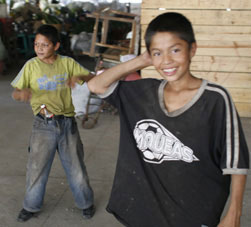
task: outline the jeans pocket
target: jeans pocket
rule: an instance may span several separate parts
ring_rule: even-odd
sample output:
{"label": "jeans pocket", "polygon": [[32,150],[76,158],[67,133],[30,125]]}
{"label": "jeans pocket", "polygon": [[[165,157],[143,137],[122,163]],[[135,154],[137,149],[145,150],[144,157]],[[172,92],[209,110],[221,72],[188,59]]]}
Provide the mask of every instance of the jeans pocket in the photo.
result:
{"label": "jeans pocket", "polygon": [[40,118],[37,116],[36,116],[33,122],[33,129],[41,128],[42,125],[44,125],[44,120]]}

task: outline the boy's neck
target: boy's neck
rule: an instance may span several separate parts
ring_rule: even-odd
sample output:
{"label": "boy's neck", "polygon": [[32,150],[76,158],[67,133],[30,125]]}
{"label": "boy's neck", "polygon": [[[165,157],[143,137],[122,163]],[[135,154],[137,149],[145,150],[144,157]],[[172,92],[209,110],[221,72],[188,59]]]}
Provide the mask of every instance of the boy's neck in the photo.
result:
{"label": "boy's neck", "polygon": [[180,81],[176,81],[173,83],[167,83],[164,89],[164,100],[165,106],[168,112],[172,112],[177,110],[183,107],[193,99],[201,85],[202,81],[201,79],[192,76],[190,77],[189,77],[185,80]]}
{"label": "boy's neck", "polygon": [[49,58],[44,59],[40,59],[41,61],[47,64],[53,64],[56,60],[58,55],[56,54],[54,55]]}
{"label": "boy's neck", "polygon": [[198,88],[200,86],[201,82],[202,81],[198,78],[197,78],[190,74],[186,79],[183,78],[182,80],[173,82],[169,82],[167,85],[166,89],[178,92],[183,90],[190,89]]}

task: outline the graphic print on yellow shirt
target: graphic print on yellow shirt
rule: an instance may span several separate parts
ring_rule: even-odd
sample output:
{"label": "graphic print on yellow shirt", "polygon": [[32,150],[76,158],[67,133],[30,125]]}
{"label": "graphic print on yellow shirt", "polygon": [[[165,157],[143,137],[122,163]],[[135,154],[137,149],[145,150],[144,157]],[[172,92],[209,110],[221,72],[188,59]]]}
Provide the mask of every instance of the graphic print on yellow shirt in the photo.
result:
{"label": "graphic print on yellow shirt", "polygon": [[46,75],[45,74],[42,78],[38,78],[37,80],[39,87],[40,90],[45,90],[50,91],[65,87],[65,83],[67,79],[67,73],[63,74],[65,75],[56,75],[51,78],[50,78]]}

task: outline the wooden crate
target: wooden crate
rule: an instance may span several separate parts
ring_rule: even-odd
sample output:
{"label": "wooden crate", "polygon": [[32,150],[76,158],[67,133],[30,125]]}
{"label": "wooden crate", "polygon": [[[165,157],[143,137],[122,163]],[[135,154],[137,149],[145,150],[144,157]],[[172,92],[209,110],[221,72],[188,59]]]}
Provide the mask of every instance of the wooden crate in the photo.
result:
{"label": "wooden crate", "polygon": [[[95,18],[95,24],[93,29],[92,42],[89,52],[85,52],[81,53],[84,54],[88,55],[92,57],[101,55],[101,53],[100,53],[96,51],[97,47],[104,47],[109,49],[109,52],[105,53],[102,53],[102,56],[105,58],[119,61],[120,57],[120,55],[133,54],[134,54],[135,48],[136,32],[137,32],[136,28],[138,15],[114,10],[108,10],[104,9],[97,12],[93,12],[92,14],[87,14],[87,17],[94,18]],[[129,42],[129,46],[127,47],[120,45],[111,45],[107,43],[108,35],[109,23],[110,21],[114,21],[131,24],[131,27],[132,37]],[[97,42],[97,37],[100,24],[100,21],[102,25],[101,36],[101,40]]]}
{"label": "wooden crate", "polygon": [[[202,1],[192,0],[143,0],[142,4],[141,13],[142,42],[141,51],[145,51],[145,44],[143,39],[147,25],[156,16],[165,12],[178,12],[183,14],[192,22],[198,46],[196,54],[192,61],[191,68],[192,73],[196,76],[219,84],[225,87],[231,94],[239,113],[243,117],[251,117],[251,27],[251,0],[242,0],[238,1],[232,0],[223,0],[219,1],[213,0]],[[142,71],[142,77],[160,77],[153,67],[149,67]]]}

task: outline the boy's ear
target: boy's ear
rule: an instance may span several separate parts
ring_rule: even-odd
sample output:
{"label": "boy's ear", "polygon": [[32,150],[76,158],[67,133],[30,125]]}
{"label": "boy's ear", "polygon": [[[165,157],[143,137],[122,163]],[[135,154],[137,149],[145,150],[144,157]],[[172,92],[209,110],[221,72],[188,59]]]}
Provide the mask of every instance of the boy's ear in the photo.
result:
{"label": "boy's ear", "polygon": [[195,42],[191,44],[190,53],[190,60],[194,55],[195,57],[195,55],[197,48],[197,43]]}
{"label": "boy's ear", "polygon": [[55,52],[56,51],[58,50],[60,46],[60,42],[57,42],[54,48]]}

